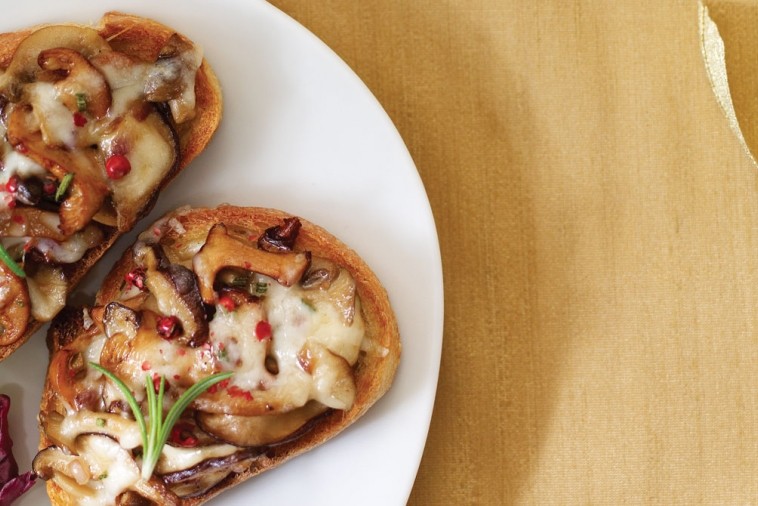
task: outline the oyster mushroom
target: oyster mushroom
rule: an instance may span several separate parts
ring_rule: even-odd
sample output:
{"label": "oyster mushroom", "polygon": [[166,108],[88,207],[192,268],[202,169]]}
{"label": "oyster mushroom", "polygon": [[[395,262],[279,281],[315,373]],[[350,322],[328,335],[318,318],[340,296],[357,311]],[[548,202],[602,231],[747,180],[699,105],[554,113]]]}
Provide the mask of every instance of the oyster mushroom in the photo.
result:
{"label": "oyster mushroom", "polygon": [[4,237],[43,237],[52,239],[56,241],[63,241],[67,238],[59,229],[60,220],[58,214],[53,212],[30,207],[17,207],[11,211],[9,220],[0,222],[0,234]]}
{"label": "oyster mushroom", "polygon": [[273,253],[261,250],[247,242],[239,239],[228,234],[225,224],[216,224],[210,229],[206,242],[193,259],[193,267],[198,276],[200,291],[203,301],[211,305],[214,301],[214,291],[213,287],[217,272],[226,267],[236,267],[259,273],[271,277],[284,286],[290,286],[299,282],[310,263],[310,252]]}
{"label": "oyster mushroom", "polygon": [[0,345],[5,346],[12,344],[23,335],[30,317],[30,305],[29,294],[24,280],[12,272],[6,264],[0,261]]}
{"label": "oyster mushroom", "polygon": [[86,389],[81,382],[77,381],[77,377],[86,373],[86,363],[83,355],[81,352],[69,349],[63,349],[55,353],[51,359],[48,371],[48,380],[55,392],[71,406],[75,406],[77,396]]}
{"label": "oyster mushroom", "polygon": [[332,281],[339,275],[339,267],[332,261],[319,257],[313,257],[309,268],[302,278],[301,285],[304,289],[309,290],[320,288],[328,289]]}
{"label": "oyster mushroom", "polygon": [[145,246],[140,250],[135,250],[137,257],[141,259],[141,266],[145,268],[145,285],[150,293],[155,297],[160,313],[169,316],[175,316],[179,319],[183,332],[179,339],[192,347],[200,346],[207,340],[209,329],[206,314],[202,302],[195,275],[191,270],[179,264],[169,264],[162,253],[154,246]]}
{"label": "oyster mushroom", "polygon": [[207,459],[190,468],[164,474],[161,477],[164,482],[181,497],[189,497],[200,494],[212,487],[232,472],[239,472],[248,467],[251,462],[263,454],[263,450],[254,448],[247,448],[227,456]]}
{"label": "oyster mushroom", "polygon": [[69,448],[73,448],[78,437],[83,434],[102,434],[117,440],[123,448],[130,450],[142,445],[141,435],[135,421],[118,414],[85,410],[81,410],[64,416],[55,412],[49,414],[41,420],[46,434],[55,443]]}
{"label": "oyster mushroom", "polygon": [[27,275],[27,282],[28,292],[31,303],[31,308],[32,316],[37,320],[41,322],[50,321],[60,310],[65,305],[68,286],[65,276],[62,269],[48,265],[39,265],[32,275]]}
{"label": "oyster mushroom", "polygon": [[295,217],[291,217],[283,219],[283,224],[268,228],[264,232],[259,238],[257,243],[260,248],[267,251],[280,253],[292,251],[299,231],[301,227],[301,223],[299,219]]}
{"label": "oyster mushroom", "polygon": [[100,118],[106,115],[111,104],[111,96],[110,89],[103,75],[94,67],[78,52],[72,49],[57,47],[39,52],[38,63],[41,68],[47,71],[64,71],[66,77],[55,82],[55,87],[61,100],[71,112],[78,112],[88,111],[96,118]]}
{"label": "oyster mushroom", "polygon": [[202,430],[222,441],[241,447],[249,447],[268,446],[285,443],[301,435],[309,430],[319,415],[326,412],[328,408],[322,404],[313,401],[300,408],[295,409],[286,413],[256,416],[239,416],[201,412],[196,412],[196,420]]}
{"label": "oyster mushroom", "polygon": [[177,34],[173,34],[161,50],[157,60],[147,75],[144,91],[147,99],[152,102],[168,102],[174,120],[179,124],[192,119],[195,113],[195,75],[202,62],[202,53],[198,48]]}
{"label": "oyster mushroom", "polygon": [[52,480],[68,494],[73,504],[85,502],[92,504],[105,503],[115,495],[120,495],[125,492],[132,491],[159,504],[177,506],[181,503],[179,498],[157,479],[143,480],[136,462],[129,452],[108,436],[100,434],[85,434],[78,437],[72,450],[78,455],[71,455],[57,447],[49,447],[39,452],[35,458],[33,468],[43,479]]}
{"label": "oyster mushroom", "polygon": [[85,485],[91,478],[88,465],[78,456],[66,453],[62,448],[55,446],[50,446],[37,453],[32,462],[32,469],[42,480],[50,480],[57,472],[72,478],[77,485]]}
{"label": "oyster mushroom", "polygon": [[110,338],[119,333],[124,333],[127,339],[133,339],[138,331],[141,320],[140,315],[134,310],[124,305],[115,302],[111,302],[105,306],[102,319],[106,336]]}
{"label": "oyster mushroom", "polygon": [[60,181],[69,173],[75,174],[59,210],[61,231],[66,235],[70,235],[86,226],[102,205],[109,191],[93,153],[87,151],[75,152],[48,146],[44,141],[40,131],[31,131],[28,117],[31,113],[27,107],[18,106],[13,109],[8,119],[7,134],[9,143],[17,150],[23,153],[51,173]]}
{"label": "oyster mushroom", "polygon": [[[315,283],[310,284],[305,293],[304,297],[311,305],[316,306],[320,303],[327,303],[332,304],[340,316],[343,324],[351,326],[355,318],[356,306],[356,283],[354,279],[346,269],[338,269],[337,274],[333,276],[329,274],[325,278],[321,280],[317,289]],[[311,276],[306,275],[303,284],[309,282],[314,275],[311,271]]]}
{"label": "oyster mushroom", "polygon": [[19,99],[22,84],[37,80],[37,76],[42,70],[38,64],[38,57],[42,51],[52,48],[67,48],[78,52],[87,58],[112,49],[94,28],[69,25],[59,25],[46,27],[36,30],[25,38],[16,49],[10,62],[4,61],[2,67],[7,66],[7,71],[0,76],[0,92],[13,102]]}

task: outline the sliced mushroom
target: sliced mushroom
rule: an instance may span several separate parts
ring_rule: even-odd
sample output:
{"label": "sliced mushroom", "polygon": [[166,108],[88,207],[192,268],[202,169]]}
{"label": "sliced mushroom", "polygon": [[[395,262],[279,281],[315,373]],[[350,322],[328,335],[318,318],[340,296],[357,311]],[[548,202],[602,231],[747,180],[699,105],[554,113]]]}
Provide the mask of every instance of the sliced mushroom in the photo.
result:
{"label": "sliced mushroom", "polygon": [[129,339],[123,334],[116,334],[111,338],[105,340],[100,356],[100,365],[114,373],[123,381],[140,397],[144,391],[145,375],[163,371],[168,367],[175,371],[181,371],[180,379],[171,378],[171,388],[177,387],[177,391],[189,387],[211,373],[217,364],[213,354],[205,353],[203,348],[189,349],[175,340],[167,341],[155,331],[159,318],[156,313],[143,308],[141,314],[142,322],[134,339]]}
{"label": "sliced mushroom", "polygon": [[102,319],[106,336],[110,338],[119,333],[123,333],[129,339],[133,339],[138,331],[141,320],[140,315],[134,310],[122,304],[115,302],[111,302],[105,306],[104,314]]}
{"label": "sliced mushroom", "polygon": [[88,465],[79,457],[65,452],[62,448],[55,446],[50,446],[37,453],[32,462],[32,469],[41,479],[46,480],[52,479],[56,472],[61,473],[74,479],[78,485],[85,485],[91,478]]}
{"label": "sliced mushroom", "polygon": [[184,481],[179,481],[170,485],[170,489],[178,496],[184,499],[188,499],[196,497],[203,494],[218,484],[234,471],[230,468],[222,468],[219,470],[209,470],[198,474],[192,478],[188,478]]}
{"label": "sliced mushroom", "polygon": [[23,335],[30,317],[30,301],[28,291],[24,280],[11,271],[4,262],[0,261],[0,345],[5,346],[12,344]]}
{"label": "sliced mushroom", "polygon": [[27,276],[27,280],[28,292],[31,303],[31,312],[33,317],[40,322],[48,322],[65,306],[68,287],[68,284],[62,269],[57,267],[46,265],[39,265],[33,275]]}
{"label": "sliced mushroom", "polygon": [[94,67],[79,52],[67,48],[57,47],[41,51],[38,57],[38,63],[41,68],[48,71],[65,71],[66,77],[56,82],[55,87],[60,98],[69,110],[73,112],[82,112],[86,110],[96,118],[100,118],[106,115],[111,104],[111,96],[110,89],[103,75]]}
{"label": "sliced mushroom", "polygon": [[295,242],[301,226],[300,220],[294,216],[283,220],[283,224],[268,228],[264,232],[258,239],[258,247],[266,251],[280,253],[293,251]]}
{"label": "sliced mushroom", "polygon": [[204,460],[193,467],[162,475],[161,477],[180,497],[191,497],[203,493],[219,482],[231,472],[240,472],[251,465],[249,464],[264,453],[261,449],[248,448],[228,456]]}
{"label": "sliced mushroom", "polygon": [[12,101],[18,100],[22,83],[34,81],[42,70],[37,63],[40,52],[50,48],[67,48],[80,52],[83,56],[88,58],[103,51],[110,51],[110,47],[95,29],[80,26],[68,25],[56,25],[42,28],[27,36],[19,45],[13,54],[13,58],[0,78],[0,92]]}
{"label": "sliced mushroom", "polygon": [[336,276],[332,277],[328,282],[323,284],[320,288],[308,290],[304,295],[304,299],[309,302],[312,306],[316,306],[320,303],[327,303],[333,305],[339,314],[343,324],[350,326],[355,318],[356,304],[356,283],[354,279],[346,269],[339,269]]}
{"label": "sliced mushroom", "polygon": [[[232,455],[240,449],[228,444],[221,444],[214,441],[210,444],[202,446],[188,447],[164,446],[159,460],[155,469],[156,474],[163,475],[185,470],[192,468],[205,461],[209,461],[226,458]],[[207,441],[212,439],[206,436]]]}
{"label": "sliced mushroom", "polygon": [[124,154],[128,159],[132,169],[124,178],[108,181],[113,191],[112,200],[117,212],[118,229],[124,230],[132,227],[136,219],[155,196],[161,182],[173,170],[180,159],[180,148],[177,134],[173,127],[156,108],[143,102],[147,107],[133,107],[128,113],[121,117],[118,129],[104,135],[100,141],[100,151],[103,157],[102,164],[113,154]]}
{"label": "sliced mushroom", "polygon": [[102,242],[103,238],[103,230],[98,226],[91,224],[60,242],[50,238],[36,238],[29,245],[34,247],[26,254],[38,252],[43,256],[45,263],[54,263],[67,264],[74,263],[81,259],[89,249],[96,246]]}
{"label": "sliced mushroom", "polygon": [[332,261],[319,257],[312,257],[311,264],[309,268],[302,278],[301,285],[304,289],[309,290],[319,288],[328,289],[331,283],[339,274],[339,267]]}
{"label": "sliced mushroom", "polygon": [[38,179],[32,178],[25,180],[19,180],[17,189],[14,193],[15,200],[27,206],[34,206],[38,205],[42,197],[43,190],[41,182]]}
{"label": "sliced mushroom", "polygon": [[63,241],[67,237],[59,230],[60,220],[58,214],[53,212],[31,207],[17,207],[11,211],[11,215],[9,220],[0,222],[0,234],[4,237],[40,237],[49,238],[58,241]]}
{"label": "sliced mushroom", "polygon": [[248,417],[200,412],[196,412],[196,419],[200,427],[206,432],[222,441],[241,447],[249,447],[268,446],[285,443],[300,436],[312,428],[313,423],[317,417],[328,410],[326,406],[312,400],[303,407],[281,414],[276,414]]}
{"label": "sliced mushroom", "polygon": [[56,392],[58,396],[65,400],[69,406],[74,406],[77,395],[87,388],[77,381],[77,377],[86,373],[86,365],[82,353],[78,351],[64,348],[58,351],[52,356],[48,370],[48,379],[51,389]]}
{"label": "sliced mushroom", "polygon": [[214,301],[214,283],[217,273],[225,267],[234,267],[241,268],[268,276],[285,286],[291,286],[299,281],[310,264],[310,252],[271,253],[261,250],[246,242],[229,235],[224,224],[216,224],[210,230],[205,243],[193,260],[193,267],[198,276],[200,287],[200,293],[204,302],[211,305]]}
{"label": "sliced mushroom", "polygon": [[127,449],[134,449],[142,444],[139,428],[134,420],[126,418],[119,414],[102,412],[83,409],[64,416],[54,412],[49,414],[41,420],[47,436],[58,445],[73,448],[78,437],[84,434],[102,434],[117,440],[121,446]]}
{"label": "sliced mushroom", "polygon": [[130,453],[110,437],[99,434],[85,434],[76,439],[75,451],[88,463],[93,480],[97,480],[97,485],[91,482],[91,488],[97,495],[102,504],[106,504],[125,491],[132,490],[145,497],[164,505],[179,506],[179,498],[168,489],[159,480],[152,478],[147,481],[141,478],[139,468]]}
{"label": "sliced mushroom", "polygon": [[199,48],[177,34],[173,34],[167,41],[160,53],[158,59],[149,72],[145,84],[145,93],[148,100],[154,102],[168,102],[174,120],[180,124],[193,118],[195,113],[195,81],[196,73],[202,62],[202,54]]}
{"label": "sliced mushroom", "polygon": [[99,209],[109,191],[94,155],[88,151],[70,151],[49,146],[44,141],[40,131],[33,131],[30,126],[32,122],[27,118],[31,111],[25,107],[19,106],[14,108],[8,119],[7,137],[11,145],[51,173],[60,181],[70,173],[74,175],[59,211],[61,221],[60,228],[64,235],[70,235],[86,226]]}
{"label": "sliced mushroom", "polygon": [[356,388],[351,367],[345,359],[332,353],[325,347],[315,343],[310,343],[306,346],[309,357],[314,384],[312,395],[314,399],[332,408],[346,410],[353,406],[356,394]]}
{"label": "sliced mushroom", "polygon": [[139,264],[145,268],[145,284],[148,290],[155,298],[161,313],[168,316],[176,316],[182,324],[183,333],[180,337],[181,341],[193,347],[201,346],[208,338],[208,322],[202,302],[195,275],[192,271],[179,264],[169,264],[157,246],[144,245],[141,249],[134,249]]}

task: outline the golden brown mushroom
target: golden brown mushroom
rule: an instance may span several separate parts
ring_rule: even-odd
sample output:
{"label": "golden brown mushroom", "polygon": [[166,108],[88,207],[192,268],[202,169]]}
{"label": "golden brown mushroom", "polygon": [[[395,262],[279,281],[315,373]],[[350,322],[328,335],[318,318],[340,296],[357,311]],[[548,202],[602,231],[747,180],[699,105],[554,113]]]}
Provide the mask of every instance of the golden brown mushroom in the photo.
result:
{"label": "golden brown mushroom", "polygon": [[145,245],[135,250],[135,259],[139,265],[145,269],[145,284],[148,290],[155,298],[161,313],[167,316],[175,316],[181,323],[182,332],[179,337],[180,341],[193,347],[199,346],[207,341],[209,330],[206,314],[202,302],[194,273],[180,264],[169,264],[163,253],[153,246]]}
{"label": "golden brown mushroom", "polygon": [[30,314],[30,304],[28,291],[24,280],[12,272],[10,268],[4,263],[0,261],[0,345],[6,346],[11,344],[21,337],[26,329]]}
{"label": "golden brown mushroom", "polygon": [[310,264],[310,252],[271,253],[261,250],[249,243],[229,235],[225,224],[215,224],[209,232],[206,242],[193,259],[193,268],[198,277],[201,295],[204,302],[210,304],[214,303],[214,291],[213,287],[217,272],[226,267],[235,267],[258,273],[272,278],[284,286],[291,286],[299,281]]}
{"label": "golden brown mushroom", "polygon": [[94,67],[77,51],[70,49],[57,47],[39,52],[38,63],[41,68],[48,71],[66,71],[66,77],[55,82],[55,86],[64,105],[72,112],[89,112],[96,118],[100,118],[106,115],[111,104],[111,94],[110,89],[103,75]]}
{"label": "golden brown mushroom", "polygon": [[58,227],[60,221],[58,215],[53,212],[31,207],[17,207],[11,211],[9,220],[0,221],[0,234],[4,237],[40,237],[49,238],[61,242],[65,240],[66,236],[62,233]]}
{"label": "golden brown mushroom", "polygon": [[299,436],[308,430],[313,419],[329,409],[325,406],[313,400],[302,407],[285,413],[257,416],[238,416],[200,412],[196,412],[196,420],[202,430],[222,441],[236,446],[245,447],[267,446],[284,443]]}
{"label": "golden brown mushroom", "polygon": [[63,200],[59,212],[61,221],[60,228],[64,235],[70,235],[86,226],[99,209],[109,191],[93,154],[89,157],[84,151],[76,157],[73,152],[48,146],[43,141],[41,131],[30,131],[29,109],[25,107],[15,107],[8,118],[7,135],[9,143],[18,151],[27,156],[50,172],[60,181],[69,173],[75,174]]}
{"label": "golden brown mushroom", "polygon": [[24,39],[12,55],[12,60],[0,62],[0,66],[7,67],[7,71],[0,76],[0,90],[13,101],[18,100],[22,83],[35,81],[37,75],[41,70],[38,64],[38,58],[41,51],[51,48],[67,48],[80,52],[87,58],[104,51],[109,51],[110,47],[95,29],[70,25],[58,25],[45,27],[35,31]]}

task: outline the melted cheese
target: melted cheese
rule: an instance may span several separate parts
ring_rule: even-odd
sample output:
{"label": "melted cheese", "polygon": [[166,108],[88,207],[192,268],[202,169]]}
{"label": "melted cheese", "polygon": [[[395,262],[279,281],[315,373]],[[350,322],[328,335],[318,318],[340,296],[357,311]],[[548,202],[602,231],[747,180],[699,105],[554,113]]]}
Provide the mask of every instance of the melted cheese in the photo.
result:
{"label": "melted cheese", "polygon": [[[326,302],[320,303],[315,308],[306,302],[307,292],[298,286],[286,287],[268,278],[260,277],[269,287],[261,306],[246,304],[230,312],[219,305],[215,316],[211,323],[211,340],[213,349],[224,358],[219,360],[221,368],[236,371],[231,383],[243,390],[252,392],[254,397],[274,397],[288,409],[299,407],[314,399],[336,409],[348,409],[352,403],[352,396],[346,392],[352,384],[352,377],[345,367],[335,364],[334,357],[346,363],[355,363],[364,334],[364,326],[359,311],[351,324],[346,324],[335,306]],[[270,323],[273,335],[271,341],[258,339],[255,335],[256,324],[264,319]],[[266,369],[266,357],[271,357],[276,361],[278,372],[273,374]],[[304,354],[314,355],[308,369],[303,367]],[[329,351],[319,353],[320,347]],[[350,277],[344,270],[342,276]]]}
{"label": "melted cheese", "polygon": [[89,495],[84,495],[78,499],[78,504],[82,506],[100,506],[114,503],[114,499],[123,492],[136,484],[140,479],[139,469],[136,463],[124,449],[119,444],[107,437],[91,436],[85,439],[85,443],[81,449],[80,455],[89,466],[90,474],[93,478],[85,486],[92,491]]}
{"label": "melted cheese", "polygon": [[77,146],[77,133],[79,129],[75,126],[73,114],[61,101],[58,91],[52,83],[44,82],[29,83],[25,88],[26,96],[33,108],[33,112],[43,137],[43,141],[50,146],[60,146],[71,149]]}
{"label": "melted cheese", "polygon": [[229,456],[239,450],[236,446],[225,444],[216,444],[214,445],[202,446],[191,448],[183,448],[166,445],[163,449],[160,458],[156,467],[156,472],[163,474],[174,472],[191,468],[205,460],[216,458]]}

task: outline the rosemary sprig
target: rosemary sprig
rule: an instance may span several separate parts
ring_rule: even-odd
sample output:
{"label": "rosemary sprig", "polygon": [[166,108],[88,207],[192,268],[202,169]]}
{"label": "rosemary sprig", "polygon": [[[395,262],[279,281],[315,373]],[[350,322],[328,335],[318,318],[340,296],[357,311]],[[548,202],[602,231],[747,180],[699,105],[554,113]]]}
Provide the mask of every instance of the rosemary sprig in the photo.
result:
{"label": "rosemary sprig", "polygon": [[149,422],[146,421],[138,403],[129,388],[111,372],[96,363],[90,362],[90,366],[103,374],[115,384],[125,397],[137,422],[143,442],[142,463],[141,477],[146,480],[152,475],[161,453],[173,427],[181,415],[194,399],[215,384],[232,376],[233,372],[219,373],[203,379],[185,391],[170,408],[164,420],[163,417],[163,399],[165,384],[165,377],[161,376],[157,394],[151,376],[146,374],[146,400]]}

